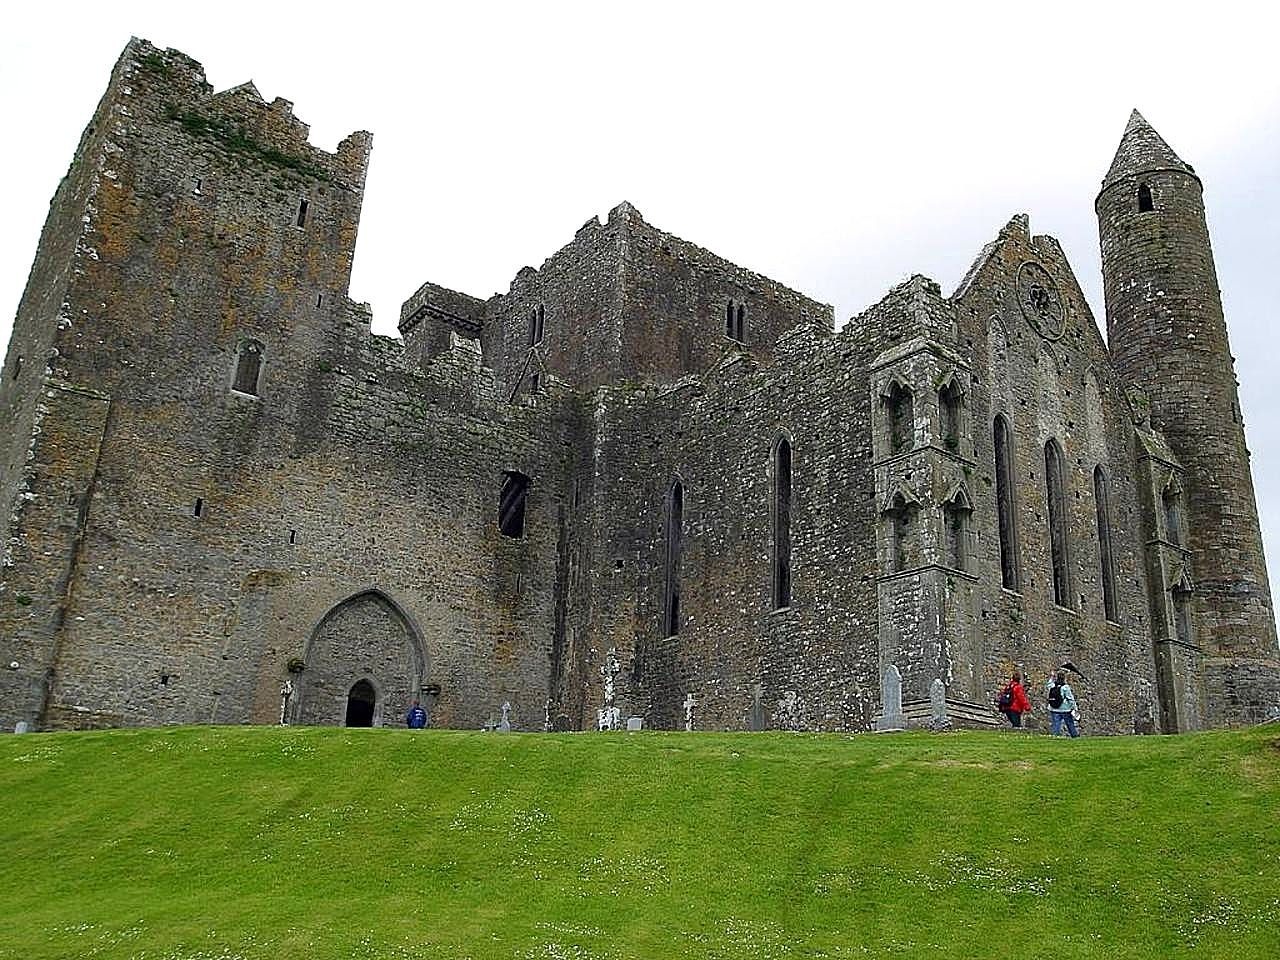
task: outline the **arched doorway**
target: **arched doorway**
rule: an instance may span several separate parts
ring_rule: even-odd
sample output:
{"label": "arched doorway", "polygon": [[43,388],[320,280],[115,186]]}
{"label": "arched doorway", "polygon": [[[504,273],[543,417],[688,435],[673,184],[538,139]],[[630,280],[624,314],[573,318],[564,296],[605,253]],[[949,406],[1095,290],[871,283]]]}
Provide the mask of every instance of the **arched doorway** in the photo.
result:
{"label": "arched doorway", "polygon": [[352,686],[348,694],[345,718],[345,727],[372,727],[376,702],[376,691],[370,682],[365,679],[361,679]]}

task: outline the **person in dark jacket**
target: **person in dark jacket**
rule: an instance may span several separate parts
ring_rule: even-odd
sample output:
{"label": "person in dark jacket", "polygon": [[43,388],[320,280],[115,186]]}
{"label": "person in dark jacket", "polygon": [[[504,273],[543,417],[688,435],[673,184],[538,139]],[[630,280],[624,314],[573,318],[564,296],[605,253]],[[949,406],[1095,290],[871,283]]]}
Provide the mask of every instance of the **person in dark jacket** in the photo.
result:
{"label": "person in dark jacket", "polygon": [[1075,714],[1077,703],[1072,688],[1066,681],[1065,671],[1060,670],[1047,682],[1046,699],[1049,707],[1051,720],[1051,735],[1058,735],[1064,724],[1070,737],[1075,738],[1079,736]]}
{"label": "person in dark jacket", "polygon": [[421,705],[419,700],[415,699],[406,716],[406,725],[411,729],[422,729],[426,727],[427,723],[427,715],[425,710]]}
{"label": "person in dark jacket", "polygon": [[997,701],[997,706],[1014,728],[1020,728],[1022,724],[1022,715],[1031,710],[1031,704],[1025,690],[1022,675],[1015,671],[1012,675],[1010,680],[1001,691]]}

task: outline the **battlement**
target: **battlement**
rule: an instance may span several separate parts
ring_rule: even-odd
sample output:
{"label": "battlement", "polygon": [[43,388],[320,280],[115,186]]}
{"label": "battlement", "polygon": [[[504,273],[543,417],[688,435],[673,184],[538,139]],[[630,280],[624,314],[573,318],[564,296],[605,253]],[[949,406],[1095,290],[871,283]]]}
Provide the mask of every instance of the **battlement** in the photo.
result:
{"label": "battlement", "polygon": [[213,91],[201,64],[177,50],[157,48],[144,39],[133,38],[126,47],[115,70],[121,93],[135,102],[150,102],[152,115],[181,129],[207,150],[229,162],[256,166],[294,178],[333,183],[356,191],[363,189],[372,139],[368,131],[356,131],[343,140],[333,154],[309,143],[309,126],[294,115],[292,102],[279,97],[267,103],[251,80],[222,91]]}

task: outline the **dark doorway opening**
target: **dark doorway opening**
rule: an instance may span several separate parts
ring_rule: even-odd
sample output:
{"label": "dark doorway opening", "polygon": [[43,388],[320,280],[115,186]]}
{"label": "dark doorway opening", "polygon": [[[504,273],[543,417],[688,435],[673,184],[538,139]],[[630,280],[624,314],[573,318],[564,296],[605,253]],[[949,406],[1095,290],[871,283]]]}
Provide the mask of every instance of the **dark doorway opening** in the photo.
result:
{"label": "dark doorway opening", "polygon": [[369,681],[362,679],[354,684],[349,692],[346,713],[345,726],[350,727],[372,727],[376,700],[376,693],[372,685]]}

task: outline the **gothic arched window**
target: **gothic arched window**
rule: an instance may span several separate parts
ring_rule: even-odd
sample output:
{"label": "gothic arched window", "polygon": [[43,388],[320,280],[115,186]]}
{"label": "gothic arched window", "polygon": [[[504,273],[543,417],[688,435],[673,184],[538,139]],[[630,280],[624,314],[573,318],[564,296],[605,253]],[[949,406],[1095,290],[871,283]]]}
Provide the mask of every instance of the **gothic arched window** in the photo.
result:
{"label": "gothic arched window", "polygon": [[1020,559],[1018,553],[1014,484],[1014,454],[1012,433],[1008,419],[1003,414],[995,416],[993,432],[994,436],[996,491],[1002,586],[1013,591],[1020,590]]}
{"label": "gothic arched window", "polygon": [[1045,445],[1045,477],[1053,582],[1054,602],[1060,606],[1074,609],[1071,590],[1065,483],[1065,457],[1057,439],[1050,439]]}
{"label": "gothic arched window", "polygon": [[664,636],[675,636],[680,632],[680,601],[681,596],[680,573],[680,563],[682,548],[683,506],[683,488],[680,480],[672,482],[668,495],[666,509],[665,540],[666,544],[665,561]]}
{"label": "gothic arched window", "polygon": [[909,388],[895,380],[882,398],[887,417],[889,448],[889,454],[894,455],[911,450],[914,446],[914,413],[912,392]]}
{"label": "gothic arched window", "polygon": [[787,438],[782,437],[777,440],[774,451],[772,522],[773,533],[772,556],[772,603],[774,610],[789,607],[791,603],[791,526],[792,482],[792,448]]}
{"label": "gothic arched window", "polygon": [[1110,488],[1109,479],[1102,466],[1098,465],[1094,472],[1094,488],[1104,611],[1107,620],[1118,622],[1117,585],[1112,542],[1110,512]]}

